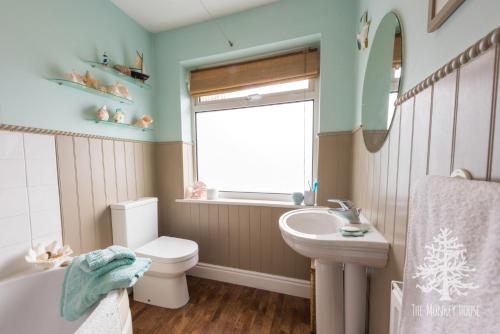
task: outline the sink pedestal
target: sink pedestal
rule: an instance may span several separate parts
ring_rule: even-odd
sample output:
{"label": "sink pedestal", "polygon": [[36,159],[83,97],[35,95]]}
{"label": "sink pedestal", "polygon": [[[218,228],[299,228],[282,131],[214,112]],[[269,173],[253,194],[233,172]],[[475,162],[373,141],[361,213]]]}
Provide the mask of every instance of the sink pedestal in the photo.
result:
{"label": "sink pedestal", "polygon": [[316,272],[316,325],[318,334],[365,334],[366,308],[366,268],[361,265],[347,263],[343,266],[342,264],[319,260],[315,260]]}
{"label": "sink pedestal", "polygon": [[317,334],[344,334],[344,291],[343,287],[344,281],[342,264],[322,261],[322,260],[315,260],[316,276],[316,330]]}
{"label": "sink pedestal", "polygon": [[344,264],[344,278],[345,308],[344,312],[345,316],[345,334],[365,334],[366,315],[367,281],[366,268],[361,265],[349,263]]}
{"label": "sink pedestal", "polygon": [[316,260],[316,325],[318,334],[365,334],[367,291],[366,267],[382,268],[386,265],[389,246],[383,235],[370,225],[364,216],[360,215],[361,224],[369,231],[361,237],[354,238],[346,237],[339,233],[339,229],[346,226],[349,222],[346,218],[326,208],[306,208],[287,212],[280,217],[279,226],[284,240],[293,250],[306,257]]}

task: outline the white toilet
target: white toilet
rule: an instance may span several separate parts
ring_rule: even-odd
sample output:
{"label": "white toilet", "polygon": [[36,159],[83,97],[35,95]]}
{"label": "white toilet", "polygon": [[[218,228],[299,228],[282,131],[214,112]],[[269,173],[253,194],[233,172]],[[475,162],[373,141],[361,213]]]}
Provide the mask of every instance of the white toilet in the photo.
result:
{"label": "white toilet", "polygon": [[172,309],[183,307],[189,300],[189,296],[185,272],[196,265],[198,261],[198,246],[196,242],[189,240],[163,236],[158,238],[158,221],[157,198],[142,198],[135,201],[129,201],[111,205],[113,238],[113,243],[127,247],[135,251],[137,256],[150,258],[152,263],[150,268],[134,287],[134,299],[141,302]]}

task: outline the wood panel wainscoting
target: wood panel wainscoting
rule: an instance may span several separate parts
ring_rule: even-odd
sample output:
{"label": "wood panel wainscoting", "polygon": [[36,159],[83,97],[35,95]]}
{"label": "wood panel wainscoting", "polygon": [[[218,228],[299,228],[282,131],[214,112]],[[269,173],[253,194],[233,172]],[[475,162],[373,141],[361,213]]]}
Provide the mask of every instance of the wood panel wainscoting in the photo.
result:
{"label": "wood panel wainscoting", "polygon": [[109,204],[150,196],[155,196],[155,164],[154,143],[81,137],[77,136],[57,135],[56,142],[60,190],[61,212],[64,242],[70,245],[76,253],[82,253],[112,245],[111,217]]}
{"label": "wood panel wainscoting", "polygon": [[147,196],[156,196],[156,177],[155,146],[153,142],[134,141],[96,135],[28,127],[4,124],[0,124],[0,130],[16,132],[34,133],[54,137],[56,154],[63,239],[64,243],[70,245],[76,254],[82,253],[112,245],[111,215],[109,208],[110,204],[122,201],[131,200]]}
{"label": "wood panel wainscoting", "polygon": [[308,279],[309,273],[309,260],[291,250],[282,239],[278,224],[279,217],[290,209],[259,206],[212,204],[186,203],[179,203],[175,200],[184,198],[184,189],[193,181],[192,153],[193,145],[181,142],[158,143],[157,154],[158,169],[162,171],[159,175],[159,205],[161,234],[193,240],[199,244],[199,250],[200,262],[222,266],[301,279]]}
{"label": "wood panel wainscoting", "polygon": [[387,334],[389,329],[390,280],[402,280],[405,261],[409,195],[416,182],[426,174],[448,176],[453,169],[464,168],[471,172],[475,180],[500,181],[500,116],[498,112],[499,84],[500,28],[489,34],[407,93],[398,98],[397,108],[389,134],[382,148],[377,153],[369,153],[365,147],[362,130],[355,131],[353,141],[353,166],[352,193],[354,202],[362,207],[367,216],[385,236],[391,244],[389,261],[386,268],[371,272],[369,330],[371,334]]}
{"label": "wood panel wainscoting", "polygon": [[[184,142],[166,142],[157,144],[158,179],[160,226],[161,234],[194,240],[200,245],[200,262],[222,266],[305,280],[309,280],[310,261],[292,250],[283,240],[278,225],[280,215],[292,209],[264,206],[186,203],[179,203],[175,200],[184,198],[184,191],[195,179],[194,173],[193,144]],[[350,198],[350,191],[352,152],[352,132],[327,133],[319,135],[318,183],[318,205],[326,205],[329,198]]]}

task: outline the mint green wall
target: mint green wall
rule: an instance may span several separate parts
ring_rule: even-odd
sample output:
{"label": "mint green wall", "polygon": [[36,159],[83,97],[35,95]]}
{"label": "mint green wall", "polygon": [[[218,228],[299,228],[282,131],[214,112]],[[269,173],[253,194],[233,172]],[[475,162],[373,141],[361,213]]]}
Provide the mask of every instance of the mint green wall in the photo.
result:
{"label": "mint green wall", "polygon": [[[120,63],[131,64],[135,55],[135,50],[143,50],[150,71],[154,71],[154,63],[152,47],[152,36],[108,1],[98,0],[45,0],[41,1],[25,0],[2,0],[0,12],[0,74],[0,123],[96,134],[124,138],[152,140],[154,133],[97,124],[83,120],[100,105],[106,104],[111,108],[120,107],[119,103],[65,87],[61,87],[43,78],[58,77],[74,69],[81,72],[91,69],[79,59],[96,59],[106,50],[112,61]],[[153,91],[148,92],[127,84],[135,101],[131,106],[121,106],[128,118],[145,113],[153,114]],[[114,78],[97,70],[91,70],[92,75],[108,84],[114,83]]]}
{"label": "mint green wall", "polygon": [[[2,51],[0,66],[0,123],[96,134],[125,138],[162,141],[191,140],[191,121],[190,100],[186,90],[186,70],[193,67],[307,45],[321,45],[320,113],[320,132],[348,130],[361,124],[361,100],[364,76],[369,51],[356,51],[354,38],[360,14],[368,8],[372,24],[369,35],[371,41],[382,17],[392,9],[401,17],[404,39],[404,63],[403,91],[409,89],[432,72],[499,24],[500,1],[496,0],[467,0],[439,30],[430,34],[426,33],[427,1],[401,0],[309,0],[282,0],[276,3],[221,18],[219,22],[236,45],[232,48],[228,47],[213,22],[206,22],[153,35],[147,32],[108,1],[96,0],[48,0],[40,1],[18,0],[3,0],[0,15],[0,43]],[[136,104],[124,106],[109,100],[53,84],[43,78],[59,76],[73,69],[83,72],[89,69],[80,59],[96,59],[106,50],[114,63],[132,63],[136,48],[145,53],[147,69],[152,75],[153,91],[145,91],[128,84]],[[144,113],[151,114],[155,119],[155,132],[145,132],[96,124],[83,120],[102,104],[107,104],[111,108],[122,107],[129,119]],[[92,69],[93,76],[111,84],[115,78]]]}
{"label": "mint green wall", "polygon": [[[378,25],[386,13],[392,10],[396,12],[400,18],[403,32],[403,55],[404,63],[403,68],[404,74],[403,79],[402,92],[407,91],[472,44],[492,30],[500,25],[498,13],[500,13],[500,0],[466,0],[448,20],[436,31],[432,33],[427,33],[427,16],[428,0],[358,0],[358,20],[364,11],[368,9],[369,17],[372,21],[369,37],[372,42]],[[354,126],[358,127],[361,123],[361,101],[363,82],[369,50],[357,53],[357,73],[356,114]]]}
{"label": "mint green wall", "polygon": [[160,141],[191,140],[191,120],[190,101],[186,91],[186,68],[270,52],[317,42],[321,43],[320,128],[322,132],[329,131],[350,130],[354,122],[355,64],[354,60],[355,52],[356,5],[355,1],[337,0],[282,0],[276,3],[218,19],[220,24],[235,44],[234,48],[229,48],[213,22],[206,22],[154,35],[154,46],[157,62],[156,108],[159,114],[160,130],[155,138]]}

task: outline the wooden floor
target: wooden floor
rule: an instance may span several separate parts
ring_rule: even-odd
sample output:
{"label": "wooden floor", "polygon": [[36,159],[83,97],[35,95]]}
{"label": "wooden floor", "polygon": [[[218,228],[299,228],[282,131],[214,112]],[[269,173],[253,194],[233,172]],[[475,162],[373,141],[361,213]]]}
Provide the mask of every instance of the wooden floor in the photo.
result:
{"label": "wooden floor", "polygon": [[188,283],[190,295],[190,302],[183,308],[176,310],[170,310],[141,303],[130,300],[132,314],[134,334],[173,333],[212,333],[216,334],[229,333],[274,333],[309,333],[309,300],[247,287],[192,277],[188,277]]}

